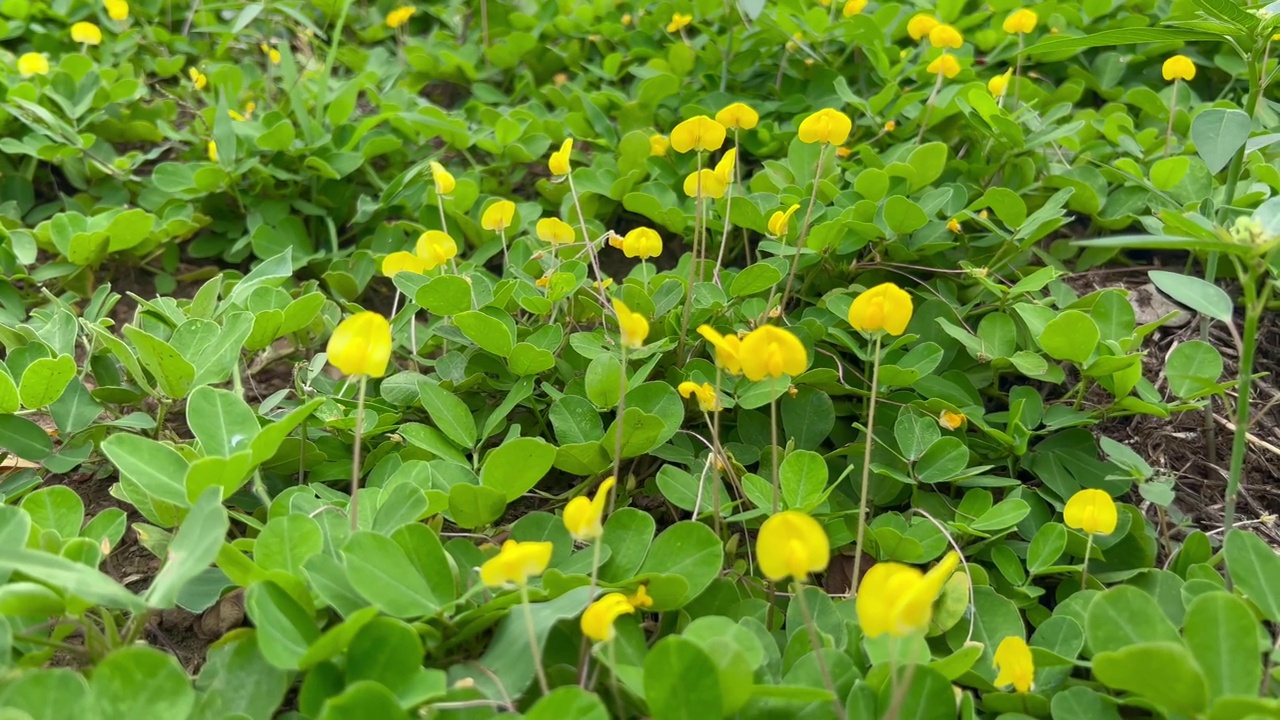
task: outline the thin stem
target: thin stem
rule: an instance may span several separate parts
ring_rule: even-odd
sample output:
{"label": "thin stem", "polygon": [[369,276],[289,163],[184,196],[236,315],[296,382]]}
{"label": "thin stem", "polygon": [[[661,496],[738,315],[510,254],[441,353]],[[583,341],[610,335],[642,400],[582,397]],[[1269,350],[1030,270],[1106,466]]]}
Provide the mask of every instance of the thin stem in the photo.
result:
{"label": "thin stem", "polygon": [[527,584],[520,584],[521,601],[531,652],[536,674],[542,694],[547,695],[550,691],[537,641],[537,636],[529,598]]}
{"label": "thin stem", "polygon": [[865,534],[871,458],[874,441],[874,429],[875,415],[878,393],[878,373],[880,365],[881,345],[882,335],[877,331],[873,352],[873,360],[868,415],[866,424],[867,434],[865,442],[859,500],[858,523],[854,556],[854,566],[852,580],[855,596],[859,584]]}
{"label": "thin stem", "polygon": [[359,382],[357,396],[357,403],[351,478],[351,487],[349,511],[351,531],[355,532],[358,528],[358,497],[361,463],[361,456],[363,437],[363,412],[365,404],[368,376],[361,374]]}
{"label": "thin stem", "polygon": [[[1242,334],[1242,349],[1238,369],[1235,426],[1229,474],[1225,496],[1223,526],[1228,529],[1233,526],[1240,487],[1244,478],[1244,463],[1248,442],[1248,433],[1250,421],[1250,397],[1260,318],[1270,298],[1270,283],[1266,284],[1260,297],[1257,292],[1255,270],[1246,270],[1243,287],[1246,304],[1244,328]],[[1231,578],[1228,574],[1227,587],[1231,588]]]}
{"label": "thin stem", "polygon": [[[590,589],[587,600],[589,605],[595,596],[598,583],[598,572],[600,561],[602,543],[601,538],[596,538],[593,542],[593,555],[590,579]],[[588,676],[591,657],[589,639],[584,636],[581,656],[581,668],[579,678],[579,684],[584,690],[588,688]]]}
{"label": "thin stem", "polygon": [[697,274],[699,239],[703,222],[703,208],[701,180],[702,160],[702,151],[697,152],[696,191],[697,196],[693,245],[693,252],[690,258],[689,272],[687,282],[685,305],[683,311],[676,356],[682,358],[694,299],[694,287],[697,280]]}
{"label": "thin stem", "polygon": [[1086,533],[1087,540],[1086,549],[1082,563],[1081,576],[1081,591],[1087,589],[1088,577],[1088,565],[1093,545],[1093,533]]}
{"label": "thin stem", "polygon": [[499,231],[502,244],[503,260],[503,271],[505,275],[510,263],[509,257],[505,227]]}
{"label": "thin stem", "polygon": [[1015,64],[1013,110],[1017,110],[1020,98],[1020,80],[1023,57],[1025,35],[1019,32],[1018,37],[1018,51]]}
{"label": "thin stem", "polygon": [[[624,430],[625,398],[628,387],[627,364],[627,347],[625,342],[620,342],[620,359],[621,367],[619,384],[620,388],[617,412],[617,431],[615,438],[613,473],[615,484],[620,481],[621,455],[623,445],[622,438]],[[609,511],[612,512],[615,493],[610,493]]]}
{"label": "thin stem", "polygon": [[[1213,401],[1211,396],[1204,407],[1204,435],[1207,463],[1211,466],[1216,466],[1218,461],[1217,432],[1217,426],[1214,417]],[[1215,282],[1220,258],[1218,252],[1210,252],[1207,257],[1205,271],[1205,280],[1211,283]],[[1207,316],[1201,316],[1199,334],[1202,341],[1209,342],[1210,320]],[[1227,323],[1228,328],[1233,330],[1233,324]]]}
{"label": "thin stem", "polygon": [[825,686],[833,695],[832,701],[833,707],[839,720],[845,720],[846,716],[844,708],[839,699],[833,677],[828,666],[823,652],[824,644],[820,641],[817,627],[803,592],[804,587],[798,580],[793,583],[793,592],[806,625],[814,655]]}
{"label": "thin stem", "polygon": [[1166,140],[1164,151],[1164,156],[1167,158],[1171,150],[1173,129],[1177,108],[1177,102],[1180,83],[1180,79],[1175,79],[1172,88],[1172,95],[1169,108],[1169,120],[1167,125]]}
{"label": "thin stem", "polygon": [[598,295],[604,312],[607,313],[611,307],[603,286],[603,277],[593,242],[589,234],[581,206],[580,199],[573,180],[572,168],[566,176],[569,185],[574,206],[578,216],[579,224],[592,269],[595,275],[596,282],[595,289]]}
{"label": "thin stem", "polygon": [[734,177],[727,190],[726,201],[726,207],[724,217],[724,226],[719,250],[713,274],[714,281],[719,285],[720,272],[723,265],[727,241],[731,226],[730,219],[733,195],[735,186],[738,181],[739,165],[741,159],[739,149],[739,129],[734,127],[734,151],[735,155],[734,170]]}
{"label": "thin stem", "polygon": [[[799,264],[799,260],[810,225],[818,191],[827,144],[823,143],[820,147],[820,151],[816,165],[810,200],[797,240],[795,250],[782,296],[778,308],[780,313],[784,312]],[[766,306],[766,313],[772,306],[772,296]]]}
{"label": "thin stem", "polygon": [[933,89],[927,101],[925,111],[916,140],[917,146],[922,142],[924,134],[928,126],[930,117],[938,94],[942,86],[944,77],[943,73],[939,72]]}
{"label": "thin stem", "polygon": [[772,454],[772,480],[773,486],[772,511],[775,515],[779,511],[780,495],[779,448],[777,410],[777,377],[772,377],[770,381],[770,390],[771,394],[770,409],[771,442]]}
{"label": "thin stem", "polygon": [[327,97],[333,68],[341,42],[342,34],[352,2],[352,0],[344,0],[341,6],[325,61],[324,70],[320,78],[319,96],[315,105],[316,114],[315,121],[318,125],[321,118],[323,118],[327,109]]}

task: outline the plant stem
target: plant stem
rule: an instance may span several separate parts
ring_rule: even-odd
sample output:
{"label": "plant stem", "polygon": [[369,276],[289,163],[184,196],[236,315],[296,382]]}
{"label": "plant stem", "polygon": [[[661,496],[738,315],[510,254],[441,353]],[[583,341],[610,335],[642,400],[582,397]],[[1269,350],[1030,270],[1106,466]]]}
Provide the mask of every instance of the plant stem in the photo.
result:
{"label": "plant stem", "polygon": [[[1230,530],[1234,525],[1236,508],[1240,487],[1243,481],[1245,459],[1250,418],[1250,397],[1260,317],[1270,297],[1270,284],[1265,285],[1260,297],[1257,292],[1256,273],[1251,269],[1246,269],[1243,279],[1243,289],[1245,297],[1245,322],[1241,340],[1242,345],[1237,380],[1236,418],[1231,460],[1224,505],[1223,527]],[[1228,574],[1226,587],[1231,588],[1231,580]]]}
{"label": "plant stem", "polygon": [[823,653],[824,644],[820,639],[818,630],[803,593],[804,587],[797,579],[793,584],[793,592],[806,625],[814,655],[825,686],[833,695],[832,703],[838,719],[845,720],[846,716],[844,708],[839,699],[839,694]]}
{"label": "plant stem", "polygon": [[363,413],[365,402],[368,376],[361,374],[359,382],[357,396],[357,403],[352,465],[350,502],[349,506],[350,526],[353,533],[358,530],[358,495],[361,465],[361,456],[363,437]]}
{"label": "plant stem", "polygon": [[926,103],[925,111],[921,123],[916,142],[917,146],[922,142],[923,136],[928,126],[929,121],[937,96],[940,91],[944,77],[943,73],[939,72],[933,89]]}
{"label": "plant stem", "polygon": [[315,107],[316,112],[315,121],[318,125],[326,113],[329,86],[333,67],[335,63],[337,52],[341,44],[342,34],[350,8],[353,0],[343,0],[336,23],[326,58],[323,72],[320,77],[320,85],[319,94]]}
{"label": "plant stem", "polygon": [[777,377],[772,377],[770,383],[771,400],[770,405],[771,445],[772,453],[772,482],[773,486],[772,507],[772,513],[777,514],[779,510],[780,496],[779,453],[778,425],[777,416],[777,398],[776,387]]}
{"label": "plant stem", "polygon": [[861,564],[865,537],[866,515],[869,490],[869,481],[872,450],[874,443],[874,423],[878,392],[878,374],[880,363],[882,335],[877,331],[874,344],[869,405],[866,425],[867,433],[864,450],[864,455],[859,498],[858,525],[856,536],[854,566],[852,580],[853,591],[856,596],[861,575]]}
{"label": "plant stem", "polygon": [[608,313],[610,306],[608,299],[603,287],[603,278],[600,268],[598,257],[595,251],[594,244],[590,237],[581,206],[580,199],[573,181],[572,168],[566,176],[569,185],[574,206],[578,216],[579,225],[591,265],[595,275],[596,283],[595,289],[599,297],[604,313]]}
{"label": "plant stem", "polygon": [[734,178],[727,189],[726,206],[724,217],[724,226],[719,250],[713,274],[714,281],[719,285],[720,272],[723,264],[728,237],[731,226],[730,219],[733,195],[735,187],[738,181],[740,160],[739,143],[739,129],[734,127],[734,150],[735,154],[734,171]]}
{"label": "plant stem", "polygon": [[530,645],[530,649],[535,668],[536,674],[542,694],[547,695],[550,691],[537,641],[537,636],[528,593],[527,584],[522,583],[520,587],[521,603]]}
{"label": "plant stem", "polygon": [[1166,132],[1166,141],[1164,151],[1164,157],[1168,157],[1171,150],[1172,139],[1172,135],[1177,109],[1177,105],[1178,93],[1180,85],[1180,79],[1175,79],[1173,84],[1169,110],[1169,119]]}
{"label": "plant stem", "polygon": [[693,251],[690,257],[690,264],[686,292],[686,300],[682,316],[682,321],[676,356],[682,358],[694,297],[694,287],[697,280],[697,273],[699,238],[703,222],[703,208],[701,180],[702,160],[702,151],[697,152],[696,191],[697,195],[693,244]]}
{"label": "plant stem", "polygon": [[1020,80],[1023,57],[1025,37],[1023,33],[1018,33],[1018,52],[1016,57],[1014,79],[1014,94],[1012,111],[1016,111],[1018,107],[1020,98]]}
{"label": "plant stem", "polygon": [[1085,554],[1082,562],[1081,591],[1087,589],[1088,577],[1088,565],[1093,545],[1093,534],[1086,532],[1087,541]]}
{"label": "plant stem", "polygon": [[[615,484],[620,481],[621,454],[623,446],[622,437],[625,429],[624,425],[625,411],[625,398],[628,389],[627,362],[627,348],[625,343],[620,342],[620,389],[617,412],[617,431],[615,438],[613,473]],[[616,493],[611,492],[609,496],[608,511],[612,513],[616,497]]]}
{"label": "plant stem", "polygon": [[[797,240],[795,250],[782,296],[778,308],[780,314],[785,311],[786,306],[798,267],[800,257],[807,235],[816,201],[827,144],[823,143],[820,148],[819,156],[816,165],[810,201]],[[771,308],[773,297],[766,305],[766,313]]]}

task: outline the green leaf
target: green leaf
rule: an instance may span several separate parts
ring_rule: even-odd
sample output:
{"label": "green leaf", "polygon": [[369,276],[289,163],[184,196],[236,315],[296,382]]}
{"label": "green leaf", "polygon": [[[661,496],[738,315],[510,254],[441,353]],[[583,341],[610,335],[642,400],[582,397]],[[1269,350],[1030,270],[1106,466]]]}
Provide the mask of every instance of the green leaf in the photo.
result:
{"label": "green leaf", "polygon": [[254,290],[260,287],[274,287],[293,275],[294,269],[292,255],[292,247],[287,247],[280,253],[264,260],[232,288],[224,302],[223,307],[243,305]]}
{"label": "green leaf", "polygon": [[253,551],[254,561],[263,569],[268,571],[277,570],[302,577],[304,565],[310,557],[322,551],[324,547],[324,534],[318,522],[305,514],[291,514],[271,518],[255,540]]}
{"label": "green leaf", "polygon": [[57,485],[38,489],[24,497],[20,506],[29,516],[32,522],[39,528],[56,532],[64,540],[78,536],[84,520],[85,509],[83,501],[77,493],[64,485]]}
{"label": "green leaf", "polygon": [[369,681],[359,681],[346,686],[341,693],[326,699],[317,720],[346,720],[357,717],[369,720],[409,720],[409,714],[402,709],[400,702],[390,690],[377,683]]}
{"label": "green leaf", "polygon": [[454,323],[465,336],[484,350],[504,358],[509,356],[515,344],[515,337],[510,327],[502,321],[482,311],[466,311],[454,316]]}
{"label": "green leaf", "polygon": [[644,659],[644,689],[652,720],[703,720],[722,716],[722,695],[717,667],[710,657],[696,643],[679,636],[670,636],[655,644]]}
{"label": "green leaf", "polygon": [[420,379],[418,383],[420,398],[432,421],[445,435],[462,447],[471,448],[476,444],[477,432],[474,416],[465,403],[454,394],[446,391],[430,380]]}
{"label": "green leaf", "polygon": [[[988,682],[994,682],[996,673],[993,662],[995,650],[1003,639],[1010,636],[1025,637],[1024,623],[1016,605],[988,586],[975,586],[973,590],[973,608],[974,622],[972,640],[983,644],[983,657],[973,665],[972,671]],[[968,636],[969,622],[959,622],[947,631],[947,641],[954,648],[963,644]]]}
{"label": "green leaf", "polygon": [[1258,624],[1246,603],[1228,592],[1212,592],[1197,597],[1187,609],[1184,634],[1187,646],[1205,672],[1210,700],[1229,695],[1253,695],[1262,681],[1263,668],[1258,638]]}
{"label": "green leaf", "polygon": [[[907,720],[929,720],[955,717],[955,698],[950,681],[938,671],[926,666],[916,665],[903,695],[898,695],[894,683],[887,683],[882,687],[879,697],[879,717],[893,716]],[[889,709],[897,706],[895,712]]]}
{"label": "green leaf", "polygon": [[1106,686],[1135,694],[1170,712],[1192,716],[1202,713],[1206,709],[1208,691],[1206,680],[1192,653],[1179,642],[1145,642],[1134,644],[1125,643],[1117,650],[1098,653],[1093,659],[1094,676]]}
{"label": "green leaf", "polygon": [[586,394],[588,399],[600,408],[607,409],[617,406],[622,392],[622,369],[620,361],[612,355],[606,354],[601,354],[592,359],[587,368],[585,376]]}
{"label": "green leaf", "polygon": [[227,513],[221,503],[221,489],[211,488],[203,493],[192,507],[168,547],[166,562],[154,579],[145,596],[146,603],[153,608],[165,609],[173,607],[184,586],[205,571],[218,555],[229,526]]}
{"label": "green leaf", "polygon": [[489,487],[460,483],[452,486],[449,491],[449,512],[453,521],[464,529],[474,529],[490,524],[499,518],[506,509],[506,498],[503,492]]}
{"label": "green leaf", "polygon": [[1168,357],[1165,369],[1165,376],[1174,395],[1181,399],[1191,399],[1204,393],[1217,391],[1217,383],[1223,372],[1224,362],[1218,350],[1208,343],[1198,340],[1191,340],[1178,344]]}
{"label": "green leaf", "polygon": [[581,689],[574,684],[555,688],[551,693],[541,698],[524,716],[526,720],[610,720],[610,716],[599,696]]}
{"label": "green leaf", "polygon": [[347,576],[353,587],[372,604],[389,615],[405,618],[416,618],[433,614],[439,609],[439,605],[428,583],[414,567],[402,548],[392,538],[366,531],[353,533],[342,549]]}
{"label": "green leaf", "polygon": [[653,543],[639,573],[657,573],[681,575],[688,583],[688,589],[684,596],[671,607],[659,607],[655,601],[654,612],[663,612],[681,607],[701,594],[722,569],[724,555],[722,542],[706,524],[690,521],[681,521],[674,524],[661,533]]}
{"label": "green leaf", "polygon": [[19,394],[23,406],[30,410],[40,409],[54,402],[60,398],[78,370],[73,356],[64,354],[54,358],[40,358],[28,365],[22,376],[19,386]]}
{"label": "green leaf", "polygon": [[742,297],[761,292],[772,287],[781,281],[783,277],[782,272],[768,262],[758,262],[746,268],[735,276],[729,287],[729,296],[734,297]]}
{"label": "green leaf", "polygon": [[[822,456],[815,452],[800,450],[786,456],[779,468],[779,475],[783,500],[788,508],[810,510],[820,502],[828,480],[828,468]],[[709,500],[704,500],[704,508]]]}
{"label": "green leaf", "polygon": [[[910,188],[912,192],[931,184],[942,175],[949,153],[947,145],[941,142],[930,142],[917,147],[908,157],[907,162],[914,170]],[[886,215],[890,211],[886,206]]]}
{"label": "green leaf", "polygon": [[374,681],[397,694],[406,688],[421,670],[424,651],[421,640],[412,627],[400,620],[380,617],[366,624],[357,632],[347,652],[346,661],[346,675],[348,684],[363,680]]}
{"label": "green leaf", "polygon": [[12,377],[0,362],[0,414],[9,414],[16,413],[20,408],[20,397],[17,387]]}
{"label": "green leaf", "polygon": [[144,608],[140,599],[108,576],[95,569],[63,557],[33,550],[13,548],[0,556],[0,571],[20,572],[68,595],[108,607],[139,611]]}
{"label": "green leaf", "polygon": [[1177,630],[1163,612],[1153,596],[1133,586],[1117,586],[1100,593],[1089,606],[1085,624],[1086,634],[1090,648],[1094,654],[1116,650],[1140,643],[1173,643],[1180,642]]}
{"label": "green leaf", "polygon": [[604,533],[601,540],[610,550],[610,557],[601,568],[600,577],[610,582],[623,582],[635,576],[648,553],[655,533],[656,522],[650,513],[628,507],[619,509],[609,515],[604,524]]}
{"label": "green leaf", "polygon": [[898,195],[888,197],[883,207],[884,216],[887,227],[898,235],[906,235],[922,228],[927,224],[928,218],[920,206],[905,197]]}
{"label": "green leaf", "polygon": [[1228,294],[1218,286],[1196,277],[1171,272],[1154,270],[1148,272],[1148,276],[1159,289],[1176,301],[1206,316],[1228,323],[1233,321],[1234,304]]}
{"label": "green leaf", "polygon": [[137,352],[138,361],[155,377],[158,386],[162,393],[171,399],[180,399],[186,397],[195,378],[195,367],[179,354],[171,345],[139,328],[131,325],[126,325],[123,330],[124,335],[132,342]]}
{"label": "green leaf", "polygon": [[195,683],[202,692],[199,706],[192,718],[202,717],[199,708],[216,708],[216,712],[230,714],[241,713],[250,718],[263,720],[272,717],[283,701],[290,684],[290,677],[285,671],[270,665],[261,653],[255,633],[233,641],[225,637],[209,649],[207,659]]}
{"label": "green leaf", "polygon": [[134,482],[150,495],[181,507],[186,507],[189,503],[184,482],[188,469],[188,462],[183,456],[168,446],[150,439],[123,433],[118,433],[107,438],[101,445],[103,451],[120,472]]}
{"label": "green leaf", "polygon": [[471,284],[461,275],[448,274],[433,278],[419,287],[414,296],[415,303],[434,315],[454,315],[471,309],[473,301]]}
{"label": "green leaf", "polygon": [[834,427],[836,418],[834,404],[827,394],[813,387],[805,386],[799,388],[794,397],[786,396],[780,403],[779,411],[786,436],[794,440],[796,447],[807,450],[816,450],[827,439]]}
{"label": "green leaf", "polygon": [[89,684],[81,674],[64,668],[22,672],[11,670],[12,678],[0,692],[0,720],[82,720],[87,717],[98,717],[97,708],[91,705]]}
{"label": "green leaf", "polygon": [[1043,332],[1038,338],[1038,342],[1048,355],[1056,360],[1073,362],[1082,366],[1092,354],[1100,338],[1099,328],[1092,318],[1079,310],[1068,310],[1061,313],[1046,325]]}
{"label": "green leaf", "polygon": [[[476,686],[491,697],[498,697],[502,691],[520,696],[534,679],[535,673],[531,653],[531,640],[525,613],[518,607],[511,607],[503,619],[484,653],[478,661],[488,672],[465,670],[475,682]],[[550,601],[531,603],[529,608],[533,629],[533,645],[541,655],[555,626],[562,621],[577,617],[587,605],[591,596],[591,588],[578,587]]]}
{"label": "green leaf", "polygon": [[300,666],[300,661],[310,646],[322,635],[310,612],[304,608],[285,590],[274,582],[267,580],[250,585],[245,596],[245,611],[258,630],[257,635],[263,656],[273,665],[284,670],[297,670]]}
{"label": "green leaf", "polygon": [[1280,558],[1268,544],[1249,530],[1231,529],[1227,533],[1224,545],[1227,568],[1237,589],[1258,607],[1264,617],[1273,622],[1280,622]]}
{"label": "green leaf", "polygon": [[27,419],[16,415],[0,415],[0,450],[31,462],[40,462],[53,453],[52,440],[44,429]]}
{"label": "green leaf", "polygon": [[242,398],[231,391],[202,386],[195,389],[189,396],[186,413],[188,426],[200,444],[205,454],[226,457],[250,448],[260,429],[256,416]]}
{"label": "green leaf", "polygon": [[485,458],[480,474],[481,485],[501,491],[507,503],[513,502],[534,487],[550,470],[555,460],[556,448],[540,438],[522,437],[507,442],[490,452]]}
{"label": "green leaf", "polygon": [[1211,108],[1198,113],[1192,122],[1190,136],[1195,145],[1196,152],[1208,167],[1210,173],[1215,174],[1227,166],[1231,159],[1248,140],[1251,128],[1250,118],[1244,111],[1236,109]]}
{"label": "green leaf", "polygon": [[555,366],[555,356],[549,351],[527,342],[519,342],[513,347],[508,360],[508,365],[511,371],[521,376],[537,375],[550,369]]}
{"label": "green leaf", "polygon": [[1066,550],[1068,539],[1068,532],[1063,524],[1055,522],[1043,524],[1033,538],[1028,548],[1027,561],[1027,569],[1033,575],[1054,565]]}
{"label": "green leaf", "polygon": [[951,480],[962,474],[968,466],[970,453],[967,445],[957,437],[947,436],[934,441],[923,454],[915,466],[915,474],[918,482],[929,484]]}
{"label": "green leaf", "polygon": [[185,671],[173,656],[150,647],[134,645],[114,651],[95,667],[90,682],[94,706],[100,717],[127,718],[141,720],[169,720],[186,717],[195,703],[196,695]]}
{"label": "green leaf", "polygon": [[1027,49],[1027,54],[1074,53],[1087,48],[1147,43],[1164,43],[1202,41],[1221,41],[1221,36],[1215,33],[1193,30],[1162,27],[1135,27],[1109,30],[1089,35],[1075,37],[1051,36]]}
{"label": "green leaf", "polygon": [[899,451],[905,459],[911,462],[918,460],[933,443],[941,437],[941,431],[936,421],[912,412],[902,412],[897,417],[894,427],[894,435]]}

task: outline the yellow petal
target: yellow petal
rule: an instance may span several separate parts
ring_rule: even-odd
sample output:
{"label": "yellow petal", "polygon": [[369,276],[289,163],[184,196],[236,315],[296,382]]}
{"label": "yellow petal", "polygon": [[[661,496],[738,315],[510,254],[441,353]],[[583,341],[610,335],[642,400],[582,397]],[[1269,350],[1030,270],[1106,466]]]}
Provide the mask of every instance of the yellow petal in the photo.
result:
{"label": "yellow petal", "polygon": [[939,24],[929,31],[929,40],[931,45],[936,48],[944,48],[957,49],[963,46],[963,37],[959,31],[951,25],[945,24]]}
{"label": "yellow petal", "polygon": [[1012,687],[1016,692],[1027,693],[1032,691],[1034,684],[1034,659],[1031,651],[1024,639],[1018,636],[1008,636],[1001,641],[994,654],[993,662],[998,672],[994,685],[998,687]]}
{"label": "yellow petal", "polygon": [[550,217],[540,219],[535,227],[537,236],[543,241],[558,245],[572,243],[576,238],[574,228],[559,218]]}
{"label": "yellow petal", "polygon": [[723,197],[727,189],[727,181],[715,171],[706,168],[689,174],[684,181],[683,189],[687,197],[695,198],[700,197],[717,199]]}
{"label": "yellow petal", "polygon": [[387,320],[380,314],[366,311],[350,316],[339,323],[328,341],[327,348],[328,361],[346,375],[361,375],[377,378],[384,376],[389,362],[392,346],[391,328]]}
{"label": "yellow petal", "polygon": [[1068,501],[1064,509],[1064,521],[1067,526],[1081,530],[1086,533],[1108,535],[1115,531],[1118,519],[1118,512],[1114,500],[1104,491],[1096,489],[1083,489],[1074,494]]}
{"label": "yellow petal", "polygon": [[679,153],[684,153],[694,150],[711,152],[719,149],[724,143],[726,132],[724,126],[704,115],[700,115],[681,122],[672,131],[670,135],[671,147]]}
{"label": "yellow petal", "polygon": [[759,118],[758,113],[752,108],[744,103],[736,102],[724,108],[716,114],[715,120],[728,129],[734,129],[751,130],[757,126]]}
{"label": "yellow petal", "polygon": [[488,206],[483,212],[481,223],[483,229],[496,232],[505,231],[512,223],[515,211],[515,204],[508,200],[499,200]]}
{"label": "yellow petal", "polygon": [[757,540],[757,556],[761,571],[767,579],[776,582],[791,578],[802,581],[809,574],[825,570],[830,560],[830,545],[826,534],[819,523],[807,514],[797,510],[787,510],[774,515],[764,522],[760,529]]}
{"label": "yellow petal", "polygon": [[560,149],[554,152],[549,161],[548,166],[551,173],[556,176],[562,176],[567,175],[570,171],[571,167],[570,163],[573,144],[572,137],[564,140]]}
{"label": "yellow petal", "polygon": [[1009,15],[1005,20],[1002,27],[1004,31],[1009,34],[1024,34],[1032,32],[1035,28],[1038,22],[1038,15],[1032,10],[1025,8],[1020,8]]}
{"label": "yellow petal", "polygon": [[415,246],[415,254],[425,262],[424,271],[432,270],[457,256],[457,244],[451,236],[441,230],[429,230],[420,235]]}
{"label": "yellow petal", "polygon": [[873,638],[886,634],[901,635],[897,609],[900,595],[904,590],[912,588],[920,582],[923,576],[919,569],[893,562],[881,562],[872,566],[862,578],[856,597],[856,612],[863,635]]}
{"label": "yellow petal", "polygon": [[453,175],[438,162],[430,162],[430,167],[436,191],[438,195],[447,195],[453,192],[456,186],[456,181]]}
{"label": "yellow petal", "polygon": [[825,143],[835,145],[841,145],[847,140],[852,128],[852,121],[847,115],[834,109],[826,108],[812,114],[805,118],[798,127],[798,138],[805,143]]}
{"label": "yellow petal", "polygon": [[936,18],[927,13],[918,13],[909,20],[907,28],[909,36],[914,40],[918,41],[928,36],[932,30],[940,24]]}
{"label": "yellow petal", "polygon": [[621,342],[624,347],[637,349],[643,346],[649,331],[649,325],[646,319],[638,313],[631,311],[622,300],[614,298],[612,303],[619,322]]}
{"label": "yellow petal", "polygon": [[764,325],[755,329],[742,340],[739,356],[742,364],[742,371],[749,380],[760,381],[767,377],[777,378],[785,374],[793,377],[803,373],[808,367],[807,353],[803,345],[797,337],[789,331],[772,325]]}
{"label": "yellow petal", "polygon": [[724,336],[708,325],[702,325],[697,328],[697,332],[715,348],[716,364],[731,375],[738,375],[742,373],[742,365],[740,356],[741,340],[735,335]]}
{"label": "yellow petal", "polygon": [[585,636],[595,642],[606,642],[615,636],[614,623],[622,615],[634,613],[636,609],[623,594],[615,592],[607,594],[590,604],[581,617],[580,622],[580,628]]}

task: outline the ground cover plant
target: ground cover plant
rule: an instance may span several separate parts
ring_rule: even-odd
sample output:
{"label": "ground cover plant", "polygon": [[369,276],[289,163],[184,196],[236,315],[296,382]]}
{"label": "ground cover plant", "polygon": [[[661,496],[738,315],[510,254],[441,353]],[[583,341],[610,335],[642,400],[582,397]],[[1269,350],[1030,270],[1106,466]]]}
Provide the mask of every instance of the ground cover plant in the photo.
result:
{"label": "ground cover plant", "polygon": [[445,2],[421,3],[4,0],[0,15],[0,718],[656,718],[1279,718],[1280,576],[1272,307],[1280,220],[1277,111],[1266,93],[1277,71],[1280,8],[1225,0],[843,2]]}

